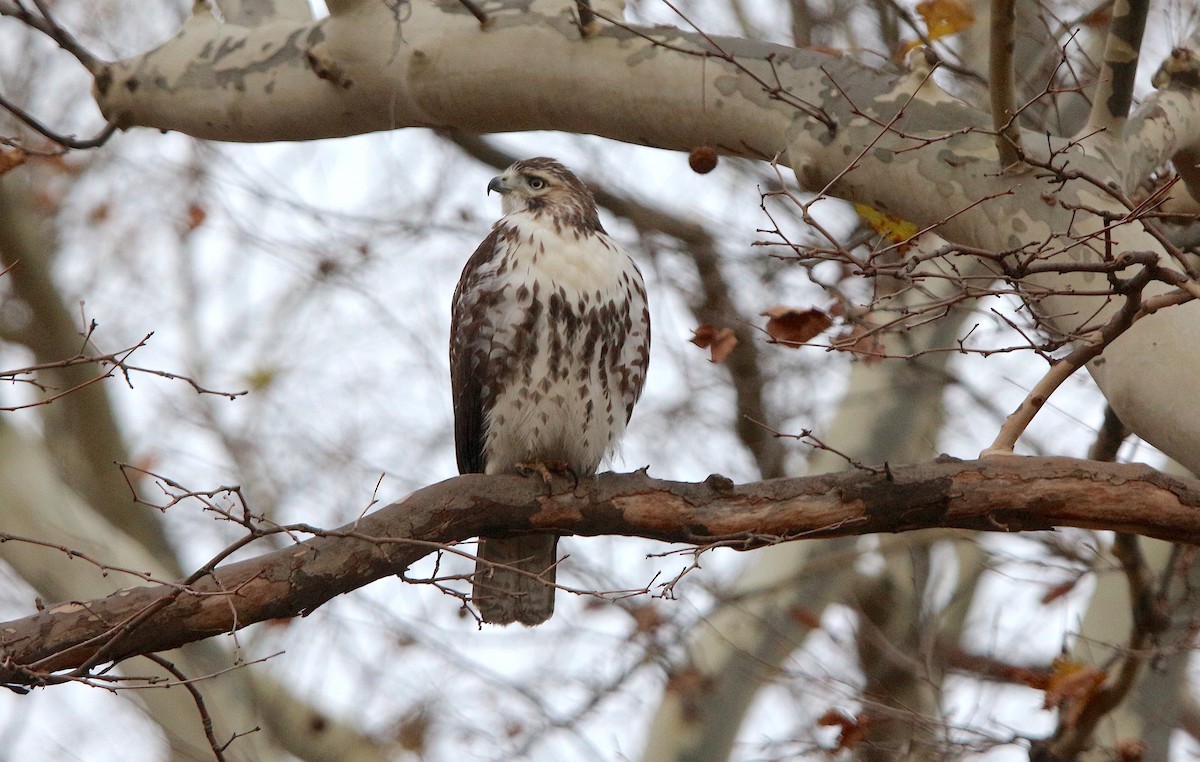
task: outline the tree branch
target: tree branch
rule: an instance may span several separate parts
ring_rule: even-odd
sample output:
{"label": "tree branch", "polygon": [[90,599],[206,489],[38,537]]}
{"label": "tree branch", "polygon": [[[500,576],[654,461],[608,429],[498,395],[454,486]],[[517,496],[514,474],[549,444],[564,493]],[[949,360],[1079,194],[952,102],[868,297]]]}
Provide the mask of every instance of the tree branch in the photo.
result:
{"label": "tree branch", "polygon": [[72,55],[94,75],[102,66],[98,59],[85,48],[63,27],[52,16],[44,0],[33,0],[39,12],[35,13],[23,6],[20,0],[0,0],[0,16],[9,16],[17,19],[50,38],[61,48]]}
{"label": "tree branch", "polygon": [[1104,54],[1103,64],[1098,79],[1096,92],[1092,102],[1092,109],[1083,133],[1091,133],[1101,129],[1117,130],[1127,119],[1132,102],[1135,78],[1143,35],[1150,5],[1149,0],[1130,0],[1127,3],[1114,3]]}
{"label": "tree branch", "polygon": [[990,96],[992,115],[1001,167],[1008,167],[1019,162],[1021,150],[1021,134],[1016,122],[1013,61],[1015,27],[1015,0],[993,0],[990,34]]}
{"label": "tree branch", "polygon": [[[38,685],[88,677],[77,668],[95,663],[98,652],[111,661],[171,648],[269,619],[307,614],[334,597],[400,572],[429,553],[475,536],[549,530],[584,536],[621,535],[745,550],[791,540],[946,527],[1005,532],[1049,529],[1056,525],[1111,529],[1200,545],[1200,481],[1168,476],[1142,465],[1103,464],[1066,458],[998,458],[981,461],[942,460],[875,473],[859,471],[736,486],[718,475],[696,485],[654,479],[644,473],[606,474],[565,493],[547,497],[541,481],[509,476],[466,475],[427,487],[388,507],[331,532],[297,525],[285,528],[290,534],[311,533],[314,538],[265,555],[193,576],[193,583],[130,588],[99,600],[65,603],[0,626],[0,680],[11,686]],[[53,673],[77,669],[66,677]]]}
{"label": "tree branch", "polygon": [[95,137],[87,139],[79,139],[73,136],[64,135],[48,127],[35,117],[0,94],[0,107],[10,113],[36,132],[65,148],[78,149],[87,149],[94,148],[104,145],[115,133],[116,125],[109,123],[105,125]]}

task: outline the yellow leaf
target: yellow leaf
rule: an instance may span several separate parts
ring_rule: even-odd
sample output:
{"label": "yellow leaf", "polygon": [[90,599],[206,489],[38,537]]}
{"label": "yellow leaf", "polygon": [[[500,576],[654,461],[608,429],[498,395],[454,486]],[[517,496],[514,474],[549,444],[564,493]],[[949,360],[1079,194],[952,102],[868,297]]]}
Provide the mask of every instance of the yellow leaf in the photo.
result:
{"label": "yellow leaf", "polygon": [[925,0],[917,5],[916,10],[924,18],[928,32],[928,37],[933,40],[959,32],[973,24],[975,20],[970,6],[963,0]]}
{"label": "yellow leaf", "polygon": [[277,368],[267,367],[258,367],[247,373],[244,380],[254,391],[262,391],[267,389],[273,385],[280,375]]}
{"label": "yellow leaf", "polygon": [[855,203],[854,208],[861,218],[874,230],[892,243],[902,243],[908,241],[918,233],[919,229],[915,224],[879,211],[867,205]]}
{"label": "yellow leaf", "polygon": [[1107,678],[1107,673],[1093,666],[1071,660],[1060,656],[1052,662],[1053,672],[1045,689],[1044,707],[1048,709],[1060,706],[1066,703],[1083,702],[1090,700]]}

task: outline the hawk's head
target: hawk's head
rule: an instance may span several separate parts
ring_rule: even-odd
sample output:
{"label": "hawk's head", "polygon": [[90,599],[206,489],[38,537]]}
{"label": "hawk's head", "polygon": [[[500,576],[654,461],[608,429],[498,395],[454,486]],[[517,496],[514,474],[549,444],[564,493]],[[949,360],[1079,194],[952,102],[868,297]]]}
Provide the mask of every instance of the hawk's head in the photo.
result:
{"label": "hawk's head", "polygon": [[537,216],[547,216],[559,228],[573,228],[583,234],[603,230],[598,217],[595,201],[590,191],[575,175],[554,159],[543,157],[519,160],[489,182],[488,191],[495,191],[502,195],[502,208],[505,215],[527,212]]}

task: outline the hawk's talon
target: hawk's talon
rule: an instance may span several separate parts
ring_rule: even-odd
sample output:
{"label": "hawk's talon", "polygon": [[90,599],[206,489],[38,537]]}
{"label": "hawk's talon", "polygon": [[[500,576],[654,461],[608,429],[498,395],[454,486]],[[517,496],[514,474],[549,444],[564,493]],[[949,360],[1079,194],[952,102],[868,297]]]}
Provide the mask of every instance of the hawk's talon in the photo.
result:
{"label": "hawk's talon", "polygon": [[553,483],[555,474],[564,475],[570,475],[573,481],[572,492],[579,484],[579,477],[567,462],[559,460],[557,461],[536,461],[520,462],[513,465],[518,474],[528,477],[537,474],[546,486],[549,494],[553,494]]}

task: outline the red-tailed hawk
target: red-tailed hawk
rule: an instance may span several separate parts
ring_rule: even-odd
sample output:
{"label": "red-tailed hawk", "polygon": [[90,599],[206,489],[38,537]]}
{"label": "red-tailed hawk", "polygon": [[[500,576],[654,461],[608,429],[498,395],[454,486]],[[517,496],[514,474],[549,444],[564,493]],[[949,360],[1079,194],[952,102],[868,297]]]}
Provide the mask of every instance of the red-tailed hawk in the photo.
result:
{"label": "red-tailed hawk", "polygon": [[[457,459],[460,473],[511,473],[527,466],[568,467],[578,476],[592,475],[623,433],[644,383],[649,358],[650,328],[644,282],[634,262],[601,226],[592,194],[570,171],[549,157],[518,161],[489,183],[488,190],[501,193],[503,214],[465,265],[453,300],[450,353]],[[480,538],[472,597],[485,623],[538,625],[553,614],[557,535],[533,534],[502,539]]]}

